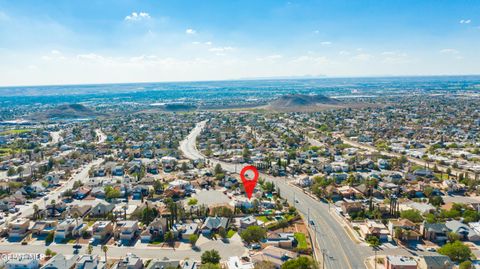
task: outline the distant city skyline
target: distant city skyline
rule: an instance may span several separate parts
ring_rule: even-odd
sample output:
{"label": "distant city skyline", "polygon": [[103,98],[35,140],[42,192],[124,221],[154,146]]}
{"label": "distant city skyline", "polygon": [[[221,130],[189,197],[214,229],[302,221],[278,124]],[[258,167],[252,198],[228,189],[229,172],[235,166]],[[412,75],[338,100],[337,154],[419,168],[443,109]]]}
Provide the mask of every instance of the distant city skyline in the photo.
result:
{"label": "distant city skyline", "polygon": [[345,1],[192,1],[88,1],[66,1],[0,0],[0,86],[149,82],[222,80],[247,78],[320,76],[339,77],[446,75],[467,75],[480,74],[480,2],[468,1]]}

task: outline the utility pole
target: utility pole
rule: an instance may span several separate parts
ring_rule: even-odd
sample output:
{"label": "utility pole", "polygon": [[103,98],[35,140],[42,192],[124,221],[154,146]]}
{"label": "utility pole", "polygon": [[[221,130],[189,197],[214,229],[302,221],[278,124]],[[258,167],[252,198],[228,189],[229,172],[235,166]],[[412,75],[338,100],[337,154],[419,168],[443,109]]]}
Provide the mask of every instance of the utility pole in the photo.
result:
{"label": "utility pole", "polygon": [[326,265],[325,259],[326,249],[322,249],[321,252],[322,250],[322,268],[325,269],[325,263]]}

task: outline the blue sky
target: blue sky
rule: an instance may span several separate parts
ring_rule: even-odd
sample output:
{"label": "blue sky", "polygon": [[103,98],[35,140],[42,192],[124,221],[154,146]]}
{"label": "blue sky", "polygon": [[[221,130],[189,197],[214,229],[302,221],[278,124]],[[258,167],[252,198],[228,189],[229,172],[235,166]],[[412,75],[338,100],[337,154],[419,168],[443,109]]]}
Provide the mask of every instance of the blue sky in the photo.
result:
{"label": "blue sky", "polygon": [[234,0],[214,1],[150,0],[54,1],[0,0],[0,85],[70,84],[85,83],[231,79],[251,77],[298,76],[308,75],[351,76],[472,74],[480,74],[480,1],[405,0],[389,1],[350,0],[308,1]]}

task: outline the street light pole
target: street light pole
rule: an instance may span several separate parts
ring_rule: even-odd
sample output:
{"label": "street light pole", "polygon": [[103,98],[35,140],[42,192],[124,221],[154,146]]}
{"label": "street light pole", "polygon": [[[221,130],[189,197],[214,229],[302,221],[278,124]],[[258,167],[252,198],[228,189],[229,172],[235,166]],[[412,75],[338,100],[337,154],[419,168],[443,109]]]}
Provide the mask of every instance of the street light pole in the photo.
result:
{"label": "street light pole", "polygon": [[307,221],[309,224],[307,225],[310,225],[310,208],[307,208]]}

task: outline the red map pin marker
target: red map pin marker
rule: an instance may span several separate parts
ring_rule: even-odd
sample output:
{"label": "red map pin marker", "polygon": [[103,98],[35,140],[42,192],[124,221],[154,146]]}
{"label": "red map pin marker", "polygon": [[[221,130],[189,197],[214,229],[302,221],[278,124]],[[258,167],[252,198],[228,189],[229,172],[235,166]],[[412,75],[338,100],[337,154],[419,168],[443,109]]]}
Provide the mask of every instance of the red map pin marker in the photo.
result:
{"label": "red map pin marker", "polygon": [[[246,193],[248,198],[250,199],[251,197],[258,180],[259,174],[259,173],[256,167],[254,166],[248,165],[250,166],[246,166],[241,170],[240,174],[244,187]],[[253,179],[250,179],[246,177],[245,173],[250,170],[253,171],[254,175]]]}

